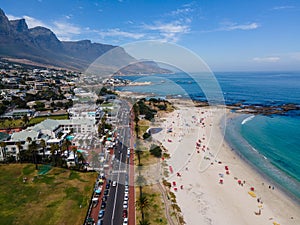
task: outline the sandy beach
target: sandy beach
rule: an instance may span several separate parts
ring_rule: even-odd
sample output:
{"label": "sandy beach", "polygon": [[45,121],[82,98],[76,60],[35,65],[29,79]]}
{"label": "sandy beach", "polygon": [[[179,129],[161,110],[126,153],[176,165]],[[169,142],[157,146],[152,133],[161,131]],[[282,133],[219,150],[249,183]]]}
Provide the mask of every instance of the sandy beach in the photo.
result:
{"label": "sandy beach", "polygon": [[[242,160],[228,145],[223,139],[221,127],[222,118],[226,115],[227,117],[234,116],[226,108],[207,107],[197,108],[192,105],[183,105],[177,101],[175,105],[178,109],[162,118],[160,126],[164,130],[152,136],[156,139],[166,148],[171,157],[165,161],[169,164],[169,175],[166,179],[172,184],[172,191],[176,194],[178,204],[182,210],[182,214],[187,225],[212,224],[216,225],[225,224],[236,225],[247,224],[266,225],[270,224],[293,225],[300,224],[300,207],[274,185],[265,179],[251,167]],[[255,198],[248,193],[255,194]]]}

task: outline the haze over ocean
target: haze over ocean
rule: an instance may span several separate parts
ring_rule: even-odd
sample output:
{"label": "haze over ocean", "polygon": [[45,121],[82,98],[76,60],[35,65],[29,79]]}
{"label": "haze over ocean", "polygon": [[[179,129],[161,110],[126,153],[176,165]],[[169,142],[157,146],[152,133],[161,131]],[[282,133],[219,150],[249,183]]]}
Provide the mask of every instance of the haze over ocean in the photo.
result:
{"label": "haze over ocean", "polygon": [[[230,120],[227,125],[225,138],[234,149],[245,159],[261,173],[269,178],[271,182],[275,182],[279,185],[288,192],[300,200],[300,128],[300,111],[295,111],[286,115],[259,116],[244,115]],[[300,72],[226,72],[222,73],[214,73],[221,87],[226,103],[234,104],[240,102],[244,104],[267,105],[280,105],[290,103],[300,105]],[[205,100],[205,96],[195,81],[184,73],[169,74],[150,76],[121,76],[122,79],[134,80],[139,82],[151,80],[152,84],[147,86],[135,86],[117,87],[118,90],[146,93],[152,93],[158,96],[165,96],[169,95],[184,98],[189,97],[196,100]]]}

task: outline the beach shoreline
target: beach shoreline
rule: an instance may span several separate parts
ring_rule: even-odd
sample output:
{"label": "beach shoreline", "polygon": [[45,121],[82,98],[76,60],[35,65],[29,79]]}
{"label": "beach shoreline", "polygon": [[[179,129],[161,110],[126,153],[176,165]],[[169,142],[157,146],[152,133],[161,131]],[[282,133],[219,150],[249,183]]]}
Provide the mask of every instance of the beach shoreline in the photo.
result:
{"label": "beach shoreline", "polygon": [[[182,101],[175,100],[175,105],[178,109],[170,115],[167,115],[162,125],[165,133],[167,127],[174,124],[172,133],[157,134],[153,137],[161,142],[171,156],[171,160],[166,160],[168,164],[174,167],[174,171],[167,179],[172,185],[172,190],[176,195],[178,204],[181,208],[183,216],[187,224],[277,224],[299,224],[300,219],[296,216],[300,215],[299,205],[290,198],[291,197],[273,184],[244,160],[239,155],[235,150],[232,150],[227,141],[222,140],[220,151],[219,151],[215,160],[210,161],[211,165],[205,171],[199,171],[199,162],[205,161],[204,156],[205,152],[194,147],[199,138],[199,134],[207,138],[210,134],[208,144],[203,140],[201,144],[207,152],[213,152],[209,149],[216,147],[216,139],[222,139],[222,132],[220,128],[221,117],[211,119],[216,115],[209,115],[208,110],[211,107],[204,107],[196,108],[191,104],[187,104]],[[172,164],[182,163],[176,155],[180,152],[172,150],[182,144],[187,149],[193,149],[194,152],[188,152],[193,157],[187,158],[187,164],[178,168]],[[179,136],[180,129],[173,122],[180,113],[184,114],[187,110],[189,118],[186,117],[185,124],[189,124],[185,131],[189,135]],[[196,132],[197,126],[193,127],[197,115],[201,117],[205,117],[205,125]],[[256,197],[254,198],[247,193],[253,186]],[[239,115],[231,112],[226,108],[226,116],[228,117]],[[209,126],[212,121],[217,122],[216,126]],[[225,165],[229,168],[229,175],[226,174]],[[242,184],[237,184],[240,179]],[[214,113],[218,110],[214,108]],[[222,179],[223,184],[219,184]],[[190,141],[194,138],[194,142]],[[217,200],[214,196],[218,196]]]}
{"label": "beach shoreline", "polygon": [[[285,187],[281,185],[281,184],[274,180],[268,175],[261,171],[249,160],[237,149],[236,149],[230,141],[225,137],[224,139],[226,143],[232,150],[237,157],[248,165],[251,169],[257,173],[265,180],[270,184],[274,184],[271,186],[274,186],[275,185],[282,193],[284,195],[291,201],[293,202],[300,207],[300,199],[296,196],[289,190]],[[229,113],[235,117],[248,116],[249,116],[249,114],[231,113]],[[288,174],[284,174],[284,176],[289,176]],[[280,172],[283,176],[283,172],[281,171]],[[292,178],[287,178],[290,179],[294,179]],[[249,146],[251,146],[250,143]],[[224,129],[226,128],[221,128]]]}

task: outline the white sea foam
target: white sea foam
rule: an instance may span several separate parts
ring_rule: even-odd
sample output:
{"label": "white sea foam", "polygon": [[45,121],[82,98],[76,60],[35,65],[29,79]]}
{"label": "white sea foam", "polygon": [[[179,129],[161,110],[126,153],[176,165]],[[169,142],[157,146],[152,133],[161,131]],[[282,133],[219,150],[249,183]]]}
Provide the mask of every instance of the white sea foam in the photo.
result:
{"label": "white sea foam", "polygon": [[255,116],[256,115],[252,115],[248,117],[241,122],[242,126],[243,125],[252,120]]}
{"label": "white sea foam", "polygon": [[252,149],[252,150],[258,153],[257,148],[256,150],[253,146]]}

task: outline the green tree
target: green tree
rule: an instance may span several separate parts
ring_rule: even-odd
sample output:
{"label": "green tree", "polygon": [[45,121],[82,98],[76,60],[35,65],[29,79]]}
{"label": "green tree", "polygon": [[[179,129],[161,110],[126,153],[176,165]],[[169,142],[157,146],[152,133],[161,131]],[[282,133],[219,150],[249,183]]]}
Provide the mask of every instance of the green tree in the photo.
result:
{"label": "green tree", "polygon": [[57,156],[57,152],[59,149],[59,148],[58,144],[51,144],[51,148],[50,150],[52,159],[52,163],[53,163],[55,167],[57,164],[57,159],[56,161]]}
{"label": "green tree", "polygon": [[35,169],[38,170],[38,161],[37,154],[38,146],[36,141],[34,140],[33,142],[32,140],[29,136],[27,139],[29,143],[28,148],[29,153],[31,154],[33,159],[33,163],[35,164]]}
{"label": "green tree", "polygon": [[77,168],[77,162],[76,158],[77,148],[75,145],[72,149],[73,155],[74,153],[74,159],[75,165]]}
{"label": "green tree", "polygon": [[26,126],[29,121],[29,119],[27,115],[24,115],[22,119],[23,122],[25,126],[26,128]]}
{"label": "green tree", "polygon": [[42,148],[43,152],[43,160],[45,160],[45,153],[46,141],[43,139],[41,139],[40,142],[40,147]]}
{"label": "green tree", "polygon": [[21,142],[17,142],[16,145],[18,149],[17,158],[17,159],[21,164],[22,162],[22,156],[21,152],[22,150],[22,146]]}
{"label": "green tree", "polygon": [[154,157],[160,158],[162,155],[162,150],[160,146],[155,145],[151,145],[150,150],[151,155],[156,156]]}
{"label": "green tree", "polygon": [[150,224],[149,220],[145,219],[146,220],[141,220],[139,221],[139,225],[150,225]]}
{"label": "green tree", "polygon": [[146,220],[145,219],[145,215],[144,211],[150,207],[150,204],[148,199],[147,196],[143,195],[141,196],[140,196],[136,202],[136,206],[141,212],[142,217],[142,221]]}
{"label": "green tree", "polygon": [[70,154],[70,148],[71,144],[72,144],[70,140],[66,139],[63,141],[63,142],[62,146],[66,146],[64,147],[66,151],[67,149],[68,154],[68,158]]}

